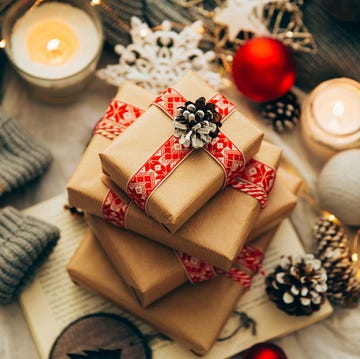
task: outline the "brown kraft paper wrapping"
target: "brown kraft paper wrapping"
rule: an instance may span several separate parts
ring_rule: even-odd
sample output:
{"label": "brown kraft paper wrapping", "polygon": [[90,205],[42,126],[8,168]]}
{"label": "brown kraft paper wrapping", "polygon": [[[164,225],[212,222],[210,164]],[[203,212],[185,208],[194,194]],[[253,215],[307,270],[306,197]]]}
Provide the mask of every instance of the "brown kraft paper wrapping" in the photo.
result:
{"label": "brown kraft paper wrapping", "polygon": [[[164,246],[135,233],[115,226],[95,216],[87,215],[87,221],[94,235],[104,250],[117,272],[131,289],[141,305],[145,307],[149,305],[174,289],[189,281],[183,267],[174,250]],[[237,265],[237,267],[247,272],[248,270]]]}
{"label": "brown kraft paper wrapping", "polygon": [[[228,270],[246,238],[249,226],[254,219],[259,210],[259,203],[252,197],[232,188],[228,188],[218,194],[207,204],[187,223],[174,235],[169,233],[160,225],[141,211],[136,205],[131,204],[126,214],[125,227],[159,242],[187,253],[192,249],[196,256],[223,269]],[[95,171],[99,169],[99,162],[96,154],[100,146],[110,142],[101,136],[95,135],[84,155],[76,171],[68,184],[68,195],[70,205],[78,207],[97,216],[102,217],[102,204],[108,189],[100,180],[101,174]],[[274,225],[279,222],[273,213],[282,213],[284,217],[289,214],[289,208],[295,207],[296,197],[287,191],[282,183],[275,181],[274,188],[270,194],[267,207],[260,212],[268,212],[267,218]],[[204,214],[207,206],[211,206],[210,214],[215,213],[207,221]],[[253,240],[252,231],[262,229],[256,221],[250,235]],[[232,216],[225,227],[222,215]],[[130,201],[126,195],[119,193],[124,202]],[[224,197],[219,203],[215,203],[217,196]],[[226,256],[217,252],[231,253]],[[238,202],[233,200],[239,198]],[[245,216],[246,212],[250,213]]]}
{"label": "brown kraft paper wrapping", "polygon": [[[238,300],[245,290],[239,283],[224,277],[218,277],[212,280],[194,285],[186,284],[173,291],[163,298],[147,308],[143,308],[129,290],[108,260],[104,252],[90,231],[80,244],[67,266],[68,273],[74,282],[86,289],[99,294],[125,310],[138,317],[166,335],[178,341],[188,348],[201,355],[209,351],[215,342]],[[265,250],[274,235],[273,230],[260,238],[257,244],[259,248]]]}
{"label": "brown kraft paper wrapping", "polygon": [[[260,209],[259,202],[252,197],[233,188],[227,188],[217,194],[173,236],[154,220],[149,217],[134,204],[131,204],[126,215],[125,227],[159,242],[200,258],[225,270],[229,269],[241,248]],[[76,170],[67,185],[69,204],[80,208],[92,214],[102,217],[102,204],[109,189],[101,181],[101,168],[98,154],[112,142],[101,135],[95,135],[86,150]],[[151,101],[148,93],[135,85],[127,83],[118,91],[117,98],[143,108]],[[276,168],[279,160],[280,152],[279,148],[265,142],[262,146],[263,150],[257,156],[263,161]],[[126,202],[130,200],[122,191],[119,196]],[[271,212],[270,205],[264,210]]]}
{"label": "brown kraft paper wrapping", "polygon": [[[126,228],[165,245],[191,255],[224,270],[229,270],[246,240],[260,210],[260,204],[255,198],[234,188],[227,187],[214,196],[174,234],[170,233],[150,217],[148,216],[133,203],[130,204],[125,216],[125,224]],[[276,169],[280,160],[281,150],[276,146],[263,141],[259,152],[254,157],[254,158],[271,166]],[[106,177],[105,182],[126,204],[130,199]],[[272,206],[278,211],[279,207],[276,200]],[[280,209],[284,204],[280,202]]]}
{"label": "brown kraft paper wrapping", "polygon": [[[201,149],[192,151],[188,157],[152,192],[147,204],[147,213],[173,233],[184,223],[216,193],[222,188],[224,181],[224,172],[220,165],[205,151]],[[126,192],[128,181],[169,137],[173,132],[172,119],[156,106],[152,105],[128,130],[112,142],[110,146],[100,155],[104,173],[110,176],[117,186]],[[234,111],[223,123],[221,131],[233,141],[243,152],[246,161],[253,157],[260,147],[263,135],[247,118],[238,111]],[[216,92],[193,72],[189,72],[173,87],[187,99],[194,101],[199,97],[203,96],[208,99]]]}
{"label": "brown kraft paper wrapping", "polygon": [[[70,205],[85,209],[90,213],[97,215],[102,216],[102,203],[109,189],[101,183],[102,171],[99,157],[99,153],[105,149],[112,142],[107,138],[99,134],[95,134],[86,149],[75,171],[69,181],[67,185],[68,198]],[[115,98],[143,109],[146,109],[153,99],[154,95],[149,93],[140,87],[129,82],[125,82],[119,89]]]}

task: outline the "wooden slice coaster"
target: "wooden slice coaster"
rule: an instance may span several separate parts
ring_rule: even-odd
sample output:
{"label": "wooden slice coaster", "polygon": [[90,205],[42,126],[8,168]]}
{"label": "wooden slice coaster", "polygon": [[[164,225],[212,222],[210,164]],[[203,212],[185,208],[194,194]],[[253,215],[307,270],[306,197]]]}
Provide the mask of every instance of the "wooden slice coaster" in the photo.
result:
{"label": "wooden slice coaster", "polygon": [[71,323],[64,329],[55,341],[50,352],[49,359],[151,359],[152,355],[149,347],[144,336],[136,326],[126,319],[117,315],[105,313],[96,313],[82,317]]}

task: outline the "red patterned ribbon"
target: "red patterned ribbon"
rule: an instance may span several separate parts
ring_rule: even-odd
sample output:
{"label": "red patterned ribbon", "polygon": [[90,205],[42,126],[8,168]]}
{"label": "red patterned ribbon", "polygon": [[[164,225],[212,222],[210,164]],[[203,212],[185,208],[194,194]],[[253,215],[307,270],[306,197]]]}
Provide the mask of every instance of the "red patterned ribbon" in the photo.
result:
{"label": "red patterned ribbon", "polygon": [[196,283],[211,279],[217,276],[214,267],[194,257],[177,250],[175,252],[183,266],[186,274],[191,283]]}
{"label": "red patterned ribbon", "polygon": [[256,198],[260,203],[262,208],[266,208],[267,196],[271,191],[273,187],[276,177],[276,171],[270,166],[262,162],[258,161],[252,158],[246,165],[244,171],[238,176],[231,180],[230,184],[231,186]]}
{"label": "red patterned ribbon", "polygon": [[141,209],[146,210],[146,204],[152,192],[156,189],[158,185],[170,175],[171,171],[175,169],[190,153],[191,149],[185,147],[179,143],[179,139],[172,135],[165,142],[152,156],[132,177],[128,182],[127,193],[129,196]]}
{"label": "red patterned ribbon", "polygon": [[265,274],[264,273],[261,267],[264,255],[263,251],[262,251],[256,247],[249,244],[248,244],[243,247],[243,248],[238,256],[236,260],[237,263],[249,269],[253,274],[260,272],[261,274]]}
{"label": "red patterned ribbon", "polygon": [[103,217],[106,221],[115,225],[122,228],[125,228],[125,215],[130,203],[125,203],[111,190],[109,190],[103,202],[102,211],[103,209]]}
{"label": "red patterned ribbon", "polygon": [[[164,143],[129,180],[127,188],[127,192],[130,198],[141,208],[145,211],[147,202],[153,192],[190,153],[194,149],[184,147],[174,135],[171,135]],[[240,149],[238,149],[234,143],[221,132],[216,139],[203,148],[220,164],[224,171],[225,175],[224,187],[226,186],[233,177],[237,173],[244,167],[244,156]],[[177,107],[184,105],[186,99],[173,88],[169,88],[165,92],[155,99],[153,104],[157,106],[167,114],[172,119],[175,115]],[[216,94],[208,101],[215,104],[217,110],[222,116],[222,122],[237,108],[230,101],[220,94]]]}
{"label": "red patterned ribbon", "polygon": [[111,140],[112,140],[118,136],[140,116],[145,110],[130,104],[114,99],[109,105],[103,117],[96,125],[92,135],[99,134]]}
{"label": "red patterned ribbon", "polygon": [[251,285],[251,276],[247,273],[237,268],[232,268],[228,271],[226,271],[219,269],[217,269],[217,273],[233,280],[238,282],[243,285],[246,289],[250,289]]}
{"label": "red patterned ribbon", "polygon": [[[251,285],[251,275],[237,268],[232,268],[228,271],[213,267],[205,262],[179,251],[175,251],[184,268],[186,274],[191,283],[197,283],[214,278],[219,274],[225,276],[242,284],[247,289],[249,289]],[[263,259],[263,252],[259,249],[250,245],[245,245],[238,256],[237,262],[251,271],[254,276],[261,268],[261,263]]]}

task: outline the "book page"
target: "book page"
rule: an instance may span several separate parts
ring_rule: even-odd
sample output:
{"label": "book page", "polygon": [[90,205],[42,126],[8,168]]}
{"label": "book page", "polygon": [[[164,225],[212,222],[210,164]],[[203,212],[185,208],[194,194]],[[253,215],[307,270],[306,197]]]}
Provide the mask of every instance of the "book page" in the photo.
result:
{"label": "book page", "polygon": [[[47,359],[53,343],[57,337],[67,325],[81,316],[95,312],[104,312],[117,313],[127,317],[129,316],[109,302],[76,286],[72,282],[65,269],[69,260],[83,236],[87,226],[82,217],[72,214],[64,208],[66,202],[63,196],[58,196],[25,210],[24,213],[36,217],[53,224],[60,228],[61,236],[54,250],[47,260],[37,272],[33,282],[27,286],[21,295],[19,301],[39,352],[41,359]],[[152,331],[149,327],[131,317],[129,319],[143,331],[147,332]]]}
{"label": "book page", "polygon": [[[174,341],[163,339],[149,326],[105,300],[74,285],[68,275],[65,268],[69,260],[83,236],[87,227],[84,219],[64,209],[65,199],[61,195],[23,211],[25,213],[52,223],[60,228],[61,236],[57,245],[48,259],[37,273],[34,280],[21,294],[20,303],[38,349],[41,359],[47,359],[53,343],[57,337],[68,324],[84,315],[96,312],[107,312],[120,314],[130,320],[145,334],[155,338],[150,344],[153,351],[153,359],[198,359],[198,357]],[[232,337],[223,341],[218,341],[210,352],[203,359],[218,359],[230,357],[256,343],[289,333],[311,324],[331,314],[333,308],[326,302],[320,311],[309,317],[292,317],[280,311],[269,300],[265,294],[264,277],[257,275],[253,281],[252,288],[239,300],[236,310],[244,312],[257,321],[257,335],[253,336],[249,330],[240,329],[235,335],[231,336],[238,326],[238,316],[234,314],[229,320],[220,337]],[[266,254],[263,266],[266,273],[270,272],[279,261],[281,255],[303,253],[303,248],[290,222],[286,219],[279,228]]]}

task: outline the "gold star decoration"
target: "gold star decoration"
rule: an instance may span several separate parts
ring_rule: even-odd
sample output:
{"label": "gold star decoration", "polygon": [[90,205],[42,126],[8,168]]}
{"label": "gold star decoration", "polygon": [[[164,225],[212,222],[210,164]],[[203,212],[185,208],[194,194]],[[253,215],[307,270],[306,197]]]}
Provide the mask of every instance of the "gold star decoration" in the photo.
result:
{"label": "gold star decoration", "polygon": [[313,36],[308,30],[304,24],[302,18],[302,12],[300,7],[303,3],[303,0],[292,0],[288,1],[280,1],[269,3],[264,7],[263,20],[265,24],[270,30],[271,36],[283,42],[287,45],[294,49],[292,50],[309,53],[316,53],[317,49],[317,46]]}

